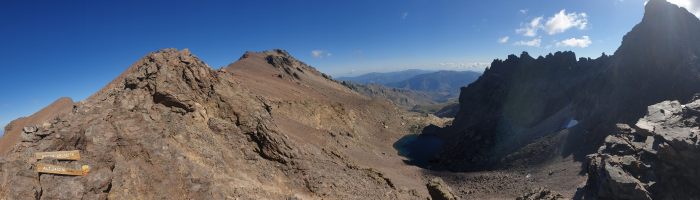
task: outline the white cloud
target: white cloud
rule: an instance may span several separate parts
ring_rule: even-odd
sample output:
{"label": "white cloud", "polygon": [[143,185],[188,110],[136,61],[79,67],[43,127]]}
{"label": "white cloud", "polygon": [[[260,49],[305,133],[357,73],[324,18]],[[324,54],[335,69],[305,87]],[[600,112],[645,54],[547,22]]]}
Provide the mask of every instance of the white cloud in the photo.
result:
{"label": "white cloud", "polygon": [[539,47],[541,46],[541,42],[542,42],[541,38],[537,38],[527,41],[518,41],[514,43],[514,45],[521,46]]}
{"label": "white cloud", "polygon": [[566,10],[561,10],[560,12],[549,18],[545,24],[544,29],[550,36],[555,34],[562,33],[572,28],[585,29],[588,23],[587,14],[585,13],[575,13],[577,12],[566,13]]}
{"label": "white cloud", "polygon": [[698,17],[700,17],[700,1],[694,0],[668,0],[668,2],[675,4],[681,7],[685,8],[690,12],[697,16]]}
{"label": "white cloud", "polygon": [[518,11],[523,14],[527,14],[528,13],[528,9],[522,9]]}
{"label": "white cloud", "polygon": [[312,50],[311,53],[312,57],[316,58],[320,58],[327,57],[331,56],[332,54],[326,51],[322,50]]}
{"label": "white cloud", "polygon": [[[544,17],[542,16],[534,18],[530,22],[526,23],[522,23],[520,28],[516,29],[516,33],[525,36],[532,37],[536,37],[540,29],[546,32],[551,35],[562,33],[572,28],[577,28],[582,30],[586,28],[588,24],[588,15],[585,13],[577,13],[575,12],[567,13],[566,10],[562,10],[547,19],[547,21],[543,23]],[[521,10],[521,13],[527,13],[527,10]]]}
{"label": "white cloud", "polygon": [[510,36],[506,36],[498,39],[498,43],[499,43],[503,44],[508,42],[510,38],[508,37]]}
{"label": "white cloud", "polygon": [[590,40],[589,36],[582,36],[582,38],[571,38],[558,42],[557,41],[557,46],[575,47],[584,48],[585,48],[591,45],[592,43],[591,38]]}
{"label": "white cloud", "polygon": [[486,67],[490,66],[490,63],[484,62],[443,62],[438,64],[438,68],[442,69],[459,70],[464,70],[481,71],[485,69]]}
{"label": "white cloud", "polygon": [[542,26],[541,22],[543,18],[544,17],[537,17],[533,19],[533,20],[526,24],[521,24],[521,28],[517,29],[516,32],[516,33],[524,35],[524,36],[533,37],[537,36],[537,32]]}
{"label": "white cloud", "polygon": [[406,19],[408,17],[409,13],[408,12],[404,12],[401,14],[401,18],[404,19]]}

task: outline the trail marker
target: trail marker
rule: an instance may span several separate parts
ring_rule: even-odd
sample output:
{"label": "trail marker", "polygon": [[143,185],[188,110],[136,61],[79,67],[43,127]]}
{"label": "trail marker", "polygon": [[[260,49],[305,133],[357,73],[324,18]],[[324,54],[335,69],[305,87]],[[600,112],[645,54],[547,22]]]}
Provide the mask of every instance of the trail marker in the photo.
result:
{"label": "trail marker", "polygon": [[61,166],[53,165],[49,164],[37,163],[36,167],[36,171],[39,173],[56,174],[63,175],[78,176],[82,176],[87,175],[90,169],[91,168],[87,165],[83,165],[80,169],[73,169]]}
{"label": "trail marker", "polygon": [[66,151],[46,152],[39,152],[35,153],[35,158],[36,160],[40,160],[46,158],[53,158],[59,160],[80,160],[80,152],[77,150],[73,151]]}

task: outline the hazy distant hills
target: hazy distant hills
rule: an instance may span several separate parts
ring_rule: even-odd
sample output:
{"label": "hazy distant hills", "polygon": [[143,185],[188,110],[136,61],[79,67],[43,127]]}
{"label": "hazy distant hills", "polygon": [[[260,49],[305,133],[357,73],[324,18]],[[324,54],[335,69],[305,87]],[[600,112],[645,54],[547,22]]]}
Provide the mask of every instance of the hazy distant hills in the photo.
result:
{"label": "hazy distant hills", "polygon": [[446,101],[450,98],[454,98],[458,96],[461,88],[466,86],[478,79],[481,73],[472,71],[451,71],[447,70],[437,71],[433,71],[412,69],[402,71],[378,73],[371,73],[354,77],[341,77],[336,79],[357,84],[376,84],[386,86],[392,88],[396,88],[422,92],[427,93],[432,96],[434,100],[442,102]]}
{"label": "hazy distant hills", "polygon": [[[371,73],[355,77],[345,77],[337,78],[346,86],[366,96],[377,98],[384,98],[401,107],[409,109],[413,111],[425,113],[431,113],[445,117],[452,117],[457,113],[456,98],[459,96],[460,88],[465,87],[477,79],[482,73],[470,71],[432,71],[411,69],[403,71],[382,73]],[[449,109],[442,109],[449,105],[453,106]]]}
{"label": "hazy distant hills", "polygon": [[390,87],[405,89],[430,93],[436,96],[438,101],[445,101],[450,98],[456,97],[459,95],[461,87],[465,87],[476,80],[481,76],[481,73],[470,71],[439,71],[430,73],[417,75],[409,79],[401,81],[385,84]]}
{"label": "hazy distant hills", "polygon": [[335,79],[342,81],[350,81],[355,83],[364,84],[371,84],[371,83],[384,85],[390,83],[402,81],[406,80],[418,75],[430,73],[435,71],[428,70],[412,69],[407,70],[392,72],[375,72],[353,77],[340,77]]}
{"label": "hazy distant hills", "polygon": [[373,97],[377,97],[384,98],[390,101],[403,108],[410,109],[418,105],[430,105],[435,104],[434,98],[426,93],[404,89],[390,88],[382,85],[370,83],[371,84],[362,84],[345,81],[341,83],[353,90],[358,92],[366,96]]}

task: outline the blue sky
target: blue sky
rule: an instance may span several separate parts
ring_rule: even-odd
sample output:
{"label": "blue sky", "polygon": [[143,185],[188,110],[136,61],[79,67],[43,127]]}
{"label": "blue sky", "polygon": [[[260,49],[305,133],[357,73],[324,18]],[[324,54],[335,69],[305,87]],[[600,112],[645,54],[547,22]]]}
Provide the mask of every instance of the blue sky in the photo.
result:
{"label": "blue sky", "polygon": [[[373,71],[392,71],[411,68],[473,70],[482,70],[484,65],[494,59],[528,50],[532,56],[560,50],[574,50],[579,56],[596,57],[605,52],[611,55],[621,42],[622,36],[641,20],[644,0],[551,0],[517,1],[496,0],[484,1],[436,0],[362,0],[330,1],[326,0],[272,1],[116,1],[56,1],[5,0],[0,7],[0,90],[3,94],[0,100],[0,127],[15,118],[31,114],[63,95],[80,101],[101,88],[143,55],[161,48],[188,48],[210,65],[217,68],[233,62],[247,50],[258,51],[275,48],[286,49],[296,57],[334,76],[356,75]],[[673,0],[690,7],[700,6],[695,0]]]}

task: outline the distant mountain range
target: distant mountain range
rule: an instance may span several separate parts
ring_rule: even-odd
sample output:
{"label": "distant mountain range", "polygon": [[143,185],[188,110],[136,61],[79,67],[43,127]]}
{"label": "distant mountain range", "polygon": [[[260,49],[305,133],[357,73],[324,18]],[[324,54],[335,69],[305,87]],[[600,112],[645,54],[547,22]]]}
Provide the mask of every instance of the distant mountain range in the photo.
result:
{"label": "distant mountain range", "polygon": [[430,105],[435,104],[434,98],[426,93],[404,89],[390,88],[382,85],[376,84],[363,84],[355,83],[347,81],[343,81],[342,84],[353,90],[366,96],[373,97],[377,97],[384,98],[403,108],[410,109],[418,105]]}
{"label": "distant mountain range", "polygon": [[431,70],[409,69],[407,70],[391,72],[374,72],[352,77],[342,77],[336,78],[336,80],[345,81],[350,81],[355,83],[364,84],[379,84],[384,85],[390,83],[403,81],[409,79],[418,75],[430,73],[435,71]]}
{"label": "distant mountain range", "polygon": [[[460,88],[467,86],[479,77],[481,73],[470,71],[432,71],[412,69],[397,72],[375,73],[371,73],[355,77],[344,77],[338,78],[343,84],[357,92],[369,97],[376,98],[384,98],[401,107],[417,112],[435,114],[442,117],[453,117],[459,109],[456,105],[456,98],[459,96]],[[442,109],[448,105],[452,107],[448,109]]]}
{"label": "distant mountain range", "polygon": [[429,94],[435,101],[444,102],[451,98],[456,98],[459,94],[461,87],[465,87],[477,79],[482,73],[471,71],[451,71],[447,70],[435,71],[412,69],[402,71],[378,73],[380,72],[371,73],[354,77],[341,77],[336,80],[350,82],[357,84],[377,84],[392,88],[396,88],[422,92]]}
{"label": "distant mountain range", "polygon": [[476,80],[481,76],[481,73],[470,71],[439,71],[435,72],[417,75],[406,80],[385,84],[390,87],[424,92],[428,93],[435,97],[434,99],[440,102],[444,102],[451,98],[459,96],[460,90],[461,87],[465,87]]}

